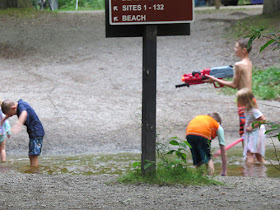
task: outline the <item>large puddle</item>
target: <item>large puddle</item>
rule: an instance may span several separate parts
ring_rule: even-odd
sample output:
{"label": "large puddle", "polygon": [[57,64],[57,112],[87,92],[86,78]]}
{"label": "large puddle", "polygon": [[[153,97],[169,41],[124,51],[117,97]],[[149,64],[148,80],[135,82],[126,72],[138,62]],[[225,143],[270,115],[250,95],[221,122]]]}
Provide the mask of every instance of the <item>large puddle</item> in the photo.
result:
{"label": "large puddle", "polygon": [[[65,174],[78,175],[89,175],[112,174],[120,174],[132,168],[132,163],[141,160],[141,153],[118,153],[116,154],[89,154],[66,156],[42,156],[39,158],[40,166],[38,169],[31,169],[29,165],[29,160],[27,156],[23,157],[15,156],[14,157],[8,156],[8,161],[4,163],[0,163],[0,173],[3,173],[11,171],[15,171],[19,173],[35,173],[53,175]],[[280,177],[280,166],[277,160],[274,148],[270,148],[266,150],[266,164],[258,164],[246,165],[243,160],[241,149],[232,149],[228,151],[228,175],[233,176],[267,177]],[[215,165],[216,175],[219,175],[221,168],[221,159],[219,157],[213,159]],[[190,165],[192,168],[191,156],[188,154]],[[277,155],[280,156],[280,151],[277,151]]]}

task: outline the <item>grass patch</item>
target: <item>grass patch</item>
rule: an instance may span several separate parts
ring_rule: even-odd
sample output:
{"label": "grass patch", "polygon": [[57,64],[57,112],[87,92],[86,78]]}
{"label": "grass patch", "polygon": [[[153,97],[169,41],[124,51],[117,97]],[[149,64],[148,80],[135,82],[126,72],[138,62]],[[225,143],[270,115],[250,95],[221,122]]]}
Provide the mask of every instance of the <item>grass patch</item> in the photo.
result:
{"label": "grass patch", "polygon": [[[264,69],[265,70],[259,69],[253,69],[252,82],[252,87],[254,95],[259,99],[266,100],[279,100],[280,98],[280,79],[279,81],[280,75],[280,66],[274,66]],[[228,95],[232,95],[236,93],[238,91],[235,89],[228,88],[224,88],[220,90],[223,91],[221,92]]]}
{"label": "grass patch", "polygon": [[238,5],[250,5],[251,4],[251,0],[239,0],[238,3]]}
{"label": "grass patch", "polygon": [[280,66],[276,67],[270,67],[264,70],[255,70],[253,74],[253,82],[252,87],[253,85],[253,91],[256,96],[261,99],[268,100],[275,99],[279,99],[280,97],[280,79],[279,81],[280,75]]}
{"label": "grass patch", "polygon": [[144,170],[153,164],[156,164],[156,173],[154,174],[143,176],[141,169],[141,162],[134,162],[132,166],[134,168],[119,177],[118,182],[124,183],[137,184],[145,183],[152,184],[161,185],[159,186],[168,185],[180,185],[184,186],[195,185],[221,185],[221,183],[208,176],[204,176],[207,174],[206,168],[204,171],[202,168],[196,169],[188,166],[187,154],[190,154],[189,149],[190,146],[188,142],[180,139],[176,137],[172,137],[170,140],[169,145],[158,143],[157,146],[157,153],[160,160],[156,163],[145,163]]}
{"label": "grass patch", "polygon": [[202,175],[206,172],[205,171],[201,169],[198,170],[193,168],[187,167],[175,167],[171,168],[159,166],[158,168],[157,166],[156,174],[152,176],[142,176],[140,170],[135,170],[129,171],[125,174],[121,176],[118,178],[118,182],[129,184],[139,184],[143,183],[154,184],[161,186],[169,186],[180,185],[184,186],[197,185],[222,185],[222,183],[217,181],[212,178],[208,176]]}
{"label": "grass patch", "polygon": [[[80,0],[78,6],[78,11],[83,10],[105,10],[105,0]],[[76,9],[76,1],[70,0],[58,0],[58,2],[60,6],[59,10],[62,11],[75,11]]]}

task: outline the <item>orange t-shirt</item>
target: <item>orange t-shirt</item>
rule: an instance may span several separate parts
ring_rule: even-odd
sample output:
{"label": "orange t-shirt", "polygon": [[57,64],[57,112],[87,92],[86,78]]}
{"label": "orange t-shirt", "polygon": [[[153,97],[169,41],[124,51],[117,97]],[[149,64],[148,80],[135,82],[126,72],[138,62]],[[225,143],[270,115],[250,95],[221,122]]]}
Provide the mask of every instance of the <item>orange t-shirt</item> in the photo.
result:
{"label": "orange t-shirt", "polygon": [[219,127],[219,123],[213,118],[207,115],[199,115],[189,122],[189,123],[186,130],[186,136],[189,135],[196,135],[201,136],[207,139],[211,140],[215,138],[217,134],[217,131]]}

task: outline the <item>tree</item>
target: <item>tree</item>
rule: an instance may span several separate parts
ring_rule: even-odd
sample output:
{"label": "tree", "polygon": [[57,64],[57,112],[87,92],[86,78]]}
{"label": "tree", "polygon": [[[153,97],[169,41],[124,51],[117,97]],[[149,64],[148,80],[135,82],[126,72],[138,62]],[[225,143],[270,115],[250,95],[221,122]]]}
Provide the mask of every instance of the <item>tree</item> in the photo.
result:
{"label": "tree", "polygon": [[0,0],[0,9],[13,8],[27,8],[32,7],[32,0]]}
{"label": "tree", "polygon": [[264,0],[263,3],[263,12],[261,13],[265,14],[269,14],[268,15],[275,12],[280,11],[280,0]]}

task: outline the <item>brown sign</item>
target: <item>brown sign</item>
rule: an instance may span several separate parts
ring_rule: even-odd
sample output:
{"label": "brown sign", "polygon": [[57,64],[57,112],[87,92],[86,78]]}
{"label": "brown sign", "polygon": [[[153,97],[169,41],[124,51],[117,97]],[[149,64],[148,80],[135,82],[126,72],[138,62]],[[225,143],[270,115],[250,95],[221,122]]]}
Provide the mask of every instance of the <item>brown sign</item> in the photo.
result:
{"label": "brown sign", "polygon": [[109,17],[111,25],[134,24],[156,24],[179,23],[188,23],[194,20],[193,16],[194,10],[193,0],[109,0]]}

